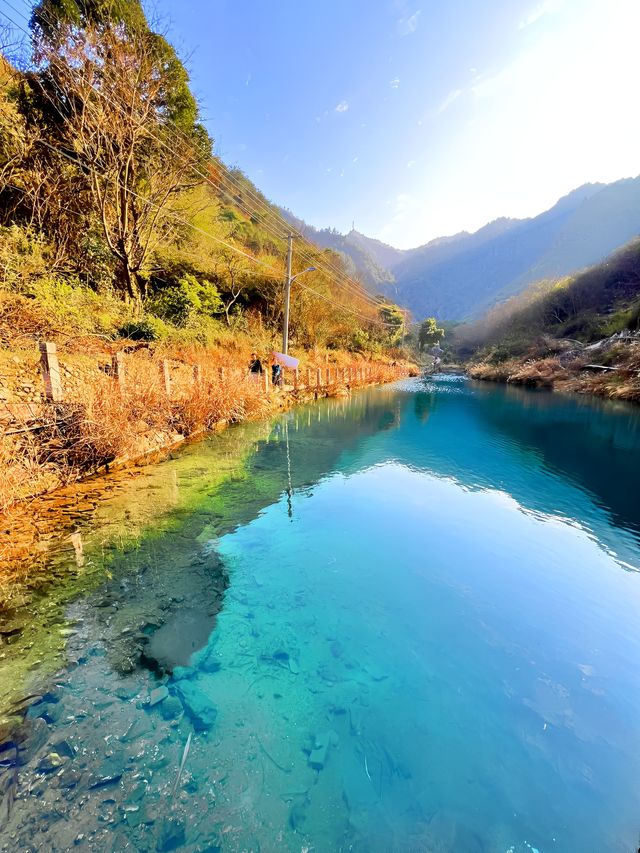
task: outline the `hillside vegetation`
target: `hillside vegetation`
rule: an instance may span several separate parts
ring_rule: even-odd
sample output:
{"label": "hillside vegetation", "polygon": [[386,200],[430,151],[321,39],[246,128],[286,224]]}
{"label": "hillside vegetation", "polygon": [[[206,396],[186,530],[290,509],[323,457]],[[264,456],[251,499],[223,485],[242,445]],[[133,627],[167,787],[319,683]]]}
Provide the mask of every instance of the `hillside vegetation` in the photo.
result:
{"label": "hillside vegetation", "polygon": [[458,356],[471,360],[470,374],[479,378],[597,393],[618,398],[640,400],[640,239],[636,239],[599,264],[580,273],[557,281],[544,281],[531,286],[522,293],[508,300],[475,323],[459,327],[456,332],[454,350]]}
{"label": "hillside vegetation", "polygon": [[[2,61],[0,69],[0,256],[3,262],[0,283],[0,338],[6,347],[18,336],[60,336],[85,334],[179,345],[208,346],[227,341],[230,333],[277,337],[282,322],[287,226],[279,212],[239,170],[230,170],[212,154],[212,141],[200,120],[185,68],[165,38],[149,29],[139,0],[105,3],[98,0],[41,0],[31,19],[32,53]],[[303,240],[295,244],[293,274],[315,266],[292,290],[291,339],[294,347],[324,346],[374,354],[399,342],[403,316],[391,306],[372,299],[337,253]]]}

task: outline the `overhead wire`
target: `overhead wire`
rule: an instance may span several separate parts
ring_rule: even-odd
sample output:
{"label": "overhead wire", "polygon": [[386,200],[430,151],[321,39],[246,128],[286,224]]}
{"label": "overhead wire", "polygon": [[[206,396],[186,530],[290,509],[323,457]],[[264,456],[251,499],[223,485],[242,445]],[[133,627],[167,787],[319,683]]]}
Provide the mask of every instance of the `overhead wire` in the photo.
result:
{"label": "overhead wire", "polygon": [[[280,278],[280,274],[262,260],[217,237],[202,229],[172,211],[166,211],[165,215],[169,216],[186,225],[204,236],[209,238],[252,261],[266,267],[276,278]],[[324,295],[312,288],[299,282],[298,286],[337,307],[372,324],[384,326],[394,327],[397,325],[370,317],[344,305],[331,298]],[[237,182],[228,174],[229,183],[238,191],[254,197],[275,220],[277,215],[271,211],[269,203],[262,200],[248,189]],[[255,208],[249,208],[227,190],[226,193],[239,208],[251,218],[256,216],[265,218],[263,211]],[[381,303],[371,297],[358,282],[354,282],[356,290],[349,295],[372,300],[376,309],[382,307]],[[62,149],[40,140],[52,150],[57,151],[71,161],[82,167],[89,168],[96,174],[103,174],[72,157]],[[159,210],[159,206],[150,200],[119,183],[115,182],[123,189],[144,203]],[[194,165],[190,165],[194,172],[214,187],[221,188],[206,175],[199,171]],[[273,228],[265,227],[264,220],[260,224],[267,232],[279,239],[284,239],[286,235],[282,235]],[[298,252],[301,256],[320,267],[317,257],[303,252]],[[26,29],[5,13],[6,18],[28,36],[32,36]],[[96,93],[110,102],[118,109],[123,110],[124,108],[95,88]],[[163,120],[172,125],[179,134],[192,145],[183,132],[171,120]],[[46,91],[46,95],[63,120],[67,119]],[[151,136],[174,153],[164,141],[147,130]],[[280,221],[285,229],[293,230],[289,223],[278,215]],[[229,170],[217,157],[214,162],[223,170]],[[298,231],[297,235],[311,246],[312,250],[317,249]],[[7,0],[3,1],[18,14],[22,13]],[[49,17],[49,23],[53,22]]]}
{"label": "overhead wire", "polygon": [[[275,211],[271,204],[257,195],[250,187],[243,186],[232,174],[230,169],[218,158],[214,159],[221,172],[221,176],[227,180],[227,188],[212,180],[210,176],[204,174],[191,164],[192,170],[208,183],[220,190],[226,195],[246,214],[251,218],[258,217],[261,225],[267,232],[278,239],[285,239],[290,232],[300,239],[302,239],[314,254],[318,249],[302,233]],[[338,278],[337,284],[354,296],[368,303],[374,308],[379,309],[382,302],[369,294],[361,283],[351,278],[332,262],[318,257],[307,250],[297,251],[306,260],[329,275]],[[168,117],[159,117],[159,123],[170,124],[190,147],[194,147],[194,141],[188,139],[185,133]],[[234,190],[252,199],[253,207],[249,207],[230,191],[229,186]],[[126,108],[96,89],[96,93],[119,109],[124,112]],[[42,15],[52,26],[56,23],[49,15]],[[7,0],[3,1],[20,15],[20,11]],[[274,224],[283,228],[283,235],[274,229]],[[201,148],[201,154],[210,156],[210,152]],[[164,140],[154,137],[161,144],[168,148]],[[272,222],[271,227],[264,222],[268,216]],[[145,129],[150,135],[154,136],[151,132]]]}

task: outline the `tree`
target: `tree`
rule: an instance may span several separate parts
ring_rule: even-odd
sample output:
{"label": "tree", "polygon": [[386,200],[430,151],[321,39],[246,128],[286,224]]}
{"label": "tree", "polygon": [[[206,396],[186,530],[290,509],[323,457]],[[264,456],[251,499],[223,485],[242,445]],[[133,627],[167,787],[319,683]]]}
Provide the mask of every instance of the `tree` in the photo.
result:
{"label": "tree", "polygon": [[420,351],[423,352],[426,347],[433,346],[439,343],[445,334],[444,329],[438,327],[435,318],[431,317],[426,319],[421,323],[418,335],[418,342]]}
{"label": "tree", "polygon": [[384,324],[385,333],[383,334],[384,341],[387,345],[394,346],[400,343],[402,338],[405,324],[405,313],[397,306],[392,304],[388,304],[381,307],[379,312],[381,320]]}
{"label": "tree", "polygon": [[177,137],[160,120],[176,114],[198,134],[194,124],[195,110],[190,110],[183,93],[176,93],[175,76],[167,72],[165,42],[148,33],[128,36],[110,27],[99,29],[88,27],[82,31],[68,30],[65,41],[45,42],[36,47],[42,70],[31,80],[41,102],[48,102],[52,125],[46,147],[55,157],[75,163],[78,169],[78,186],[88,186],[94,210],[101,224],[106,242],[117,263],[116,289],[134,301],[140,298],[145,262],[159,242],[168,239],[178,228],[175,215],[177,198],[194,182],[194,165],[200,156],[196,144],[187,137]]}
{"label": "tree", "polygon": [[225,249],[220,252],[217,260],[218,278],[221,286],[222,294],[221,302],[228,326],[231,326],[231,310],[247,286],[250,272],[247,258],[229,249]]}
{"label": "tree", "polygon": [[149,29],[141,3],[137,0],[42,0],[34,7],[30,21],[30,26],[37,41],[54,42],[58,40],[63,41],[70,27],[77,29],[115,25],[122,27],[129,33],[136,32],[140,33]]}
{"label": "tree", "polygon": [[176,214],[183,191],[198,181],[196,174],[206,167],[211,154],[211,141],[198,119],[198,107],[189,88],[188,74],[174,50],[162,36],[149,30],[140,0],[41,0],[32,15],[35,72],[28,76],[31,89],[31,111],[38,114],[34,122],[44,137],[40,151],[47,153],[49,165],[61,170],[63,158],[75,165],[77,190],[87,189],[92,213],[101,227],[107,245],[116,262],[115,288],[128,298],[140,299],[146,264],[155,247],[179,230]]}

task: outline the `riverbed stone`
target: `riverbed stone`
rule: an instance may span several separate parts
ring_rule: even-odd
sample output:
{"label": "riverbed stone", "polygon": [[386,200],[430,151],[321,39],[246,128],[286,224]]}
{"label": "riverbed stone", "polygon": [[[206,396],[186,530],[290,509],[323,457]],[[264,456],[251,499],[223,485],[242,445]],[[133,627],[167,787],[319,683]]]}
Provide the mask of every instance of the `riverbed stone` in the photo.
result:
{"label": "riverbed stone", "polygon": [[130,743],[152,732],[154,728],[154,724],[148,715],[139,712],[138,717],[131,723],[120,737],[120,741],[124,743]]}
{"label": "riverbed stone", "polygon": [[197,730],[207,730],[214,725],[217,715],[217,706],[197,682],[183,680],[176,683],[176,689],[186,712]]}
{"label": "riverbed stone", "polygon": [[122,777],[122,773],[113,773],[108,775],[98,776],[93,776],[89,785],[90,791],[117,785],[120,781]]}
{"label": "riverbed stone", "polygon": [[164,684],[150,691],[148,702],[149,707],[153,707],[158,704],[164,701],[169,695],[169,690]]}
{"label": "riverbed stone", "polygon": [[66,756],[62,756],[57,753],[52,751],[42,757],[38,763],[38,767],[37,768],[39,772],[48,774],[52,773],[61,768],[68,759]]}
{"label": "riverbed stone", "polygon": [[326,764],[330,748],[337,745],[339,740],[337,733],[333,729],[329,731],[316,735],[313,742],[313,747],[309,754],[308,761],[309,766],[318,771],[323,769]]}
{"label": "riverbed stone", "polygon": [[182,704],[177,696],[169,695],[162,703],[160,706],[160,711],[164,720],[174,720],[182,714],[183,710]]}

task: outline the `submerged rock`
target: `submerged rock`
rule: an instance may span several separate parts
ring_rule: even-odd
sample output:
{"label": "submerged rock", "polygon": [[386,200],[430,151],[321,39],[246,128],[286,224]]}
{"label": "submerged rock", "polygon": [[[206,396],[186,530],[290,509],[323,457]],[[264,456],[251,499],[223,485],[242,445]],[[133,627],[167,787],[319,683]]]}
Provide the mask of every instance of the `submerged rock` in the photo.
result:
{"label": "submerged rock", "polygon": [[190,719],[197,730],[206,730],[214,725],[217,715],[217,708],[210,698],[200,687],[197,683],[186,680],[177,681],[176,689],[185,710]]}
{"label": "submerged rock", "polygon": [[182,704],[176,696],[170,695],[160,704],[160,711],[164,720],[173,720],[180,716],[183,712]]}
{"label": "submerged rock", "polygon": [[134,741],[153,731],[154,725],[148,715],[141,713],[128,727],[124,733],[119,738],[122,743],[129,743]]}
{"label": "submerged rock", "polygon": [[142,661],[151,669],[158,672],[173,672],[177,666],[187,666],[192,655],[205,645],[215,626],[216,617],[203,610],[190,609],[180,611],[170,616],[166,622],[152,634],[142,653]]}
{"label": "submerged rock", "polygon": [[337,745],[339,740],[337,733],[333,729],[316,736],[313,743],[313,748],[309,754],[308,761],[309,766],[318,771],[323,769],[327,761],[330,748]]}
{"label": "submerged rock", "polygon": [[165,685],[161,685],[161,686],[152,690],[149,695],[148,701],[148,705],[152,707],[164,701],[169,695],[169,690]]}
{"label": "submerged rock", "polygon": [[108,775],[98,777],[94,777],[89,787],[90,790],[94,790],[119,784],[122,777],[122,773],[115,773]]}
{"label": "submerged rock", "polygon": [[61,768],[68,760],[67,756],[62,756],[55,752],[51,752],[41,758],[38,764],[38,771],[46,774],[51,773]]}

